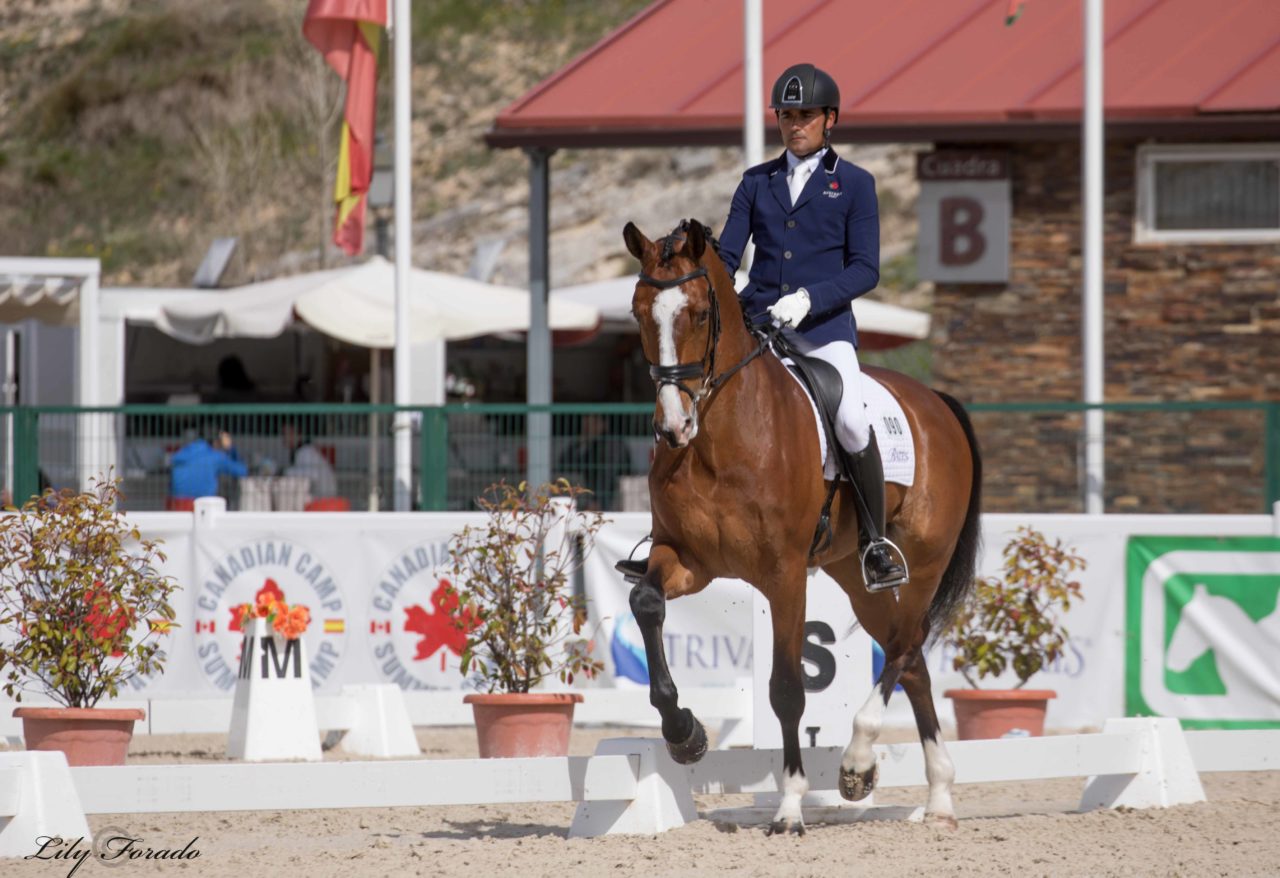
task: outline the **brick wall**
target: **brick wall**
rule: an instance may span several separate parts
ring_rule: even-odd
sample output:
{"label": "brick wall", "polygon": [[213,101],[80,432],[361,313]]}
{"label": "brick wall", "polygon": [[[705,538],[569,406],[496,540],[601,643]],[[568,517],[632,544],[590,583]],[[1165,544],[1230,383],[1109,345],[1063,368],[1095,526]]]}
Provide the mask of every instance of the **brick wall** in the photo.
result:
{"label": "brick wall", "polygon": [[[1105,172],[1105,391],[1107,401],[1280,401],[1280,245],[1134,244],[1136,143],[1109,144]],[[1080,151],[1075,142],[1010,145],[1013,201],[1009,283],[997,285],[937,284],[933,315],[934,383],[968,403],[1075,401],[1082,399],[1080,316],[1081,294]],[[1259,410],[1222,410],[1209,413],[1113,413],[1107,415],[1106,502],[1108,511],[1254,513],[1265,509],[1265,417]],[[974,419],[988,464],[985,510],[991,511],[1082,511],[1078,461],[1081,416],[980,413]]]}

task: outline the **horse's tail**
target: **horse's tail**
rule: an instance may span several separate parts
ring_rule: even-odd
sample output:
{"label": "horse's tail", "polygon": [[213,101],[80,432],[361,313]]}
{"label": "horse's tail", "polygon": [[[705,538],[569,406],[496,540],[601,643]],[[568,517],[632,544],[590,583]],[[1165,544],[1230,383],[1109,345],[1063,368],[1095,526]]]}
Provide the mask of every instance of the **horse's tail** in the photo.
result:
{"label": "horse's tail", "polygon": [[951,559],[943,575],[927,614],[931,639],[940,636],[956,611],[968,598],[974,587],[977,554],[981,541],[980,514],[983,460],[969,416],[961,403],[946,393],[935,391],[956,417],[965,434],[971,455],[973,476],[966,516]]}

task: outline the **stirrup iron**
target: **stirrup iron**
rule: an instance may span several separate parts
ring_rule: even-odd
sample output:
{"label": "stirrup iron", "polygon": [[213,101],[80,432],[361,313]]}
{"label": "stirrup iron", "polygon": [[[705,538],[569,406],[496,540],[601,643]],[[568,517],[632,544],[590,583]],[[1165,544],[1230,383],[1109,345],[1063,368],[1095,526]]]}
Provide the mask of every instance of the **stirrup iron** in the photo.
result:
{"label": "stirrup iron", "polygon": [[645,543],[653,541],[651,533],[640,540],[633,548],[627,559],[620,560],[615,563],[615,570],[621,573],[625,581],[633,585],[641,584],[644,576],[647,572],[648,558],[636,559],[634,557],[636,550]]}
{"label": "stirrup iron", "polygon": [[[868,592],[875,593],[892,589],[896,591],[901,586],[908,583],[910,578],[908,564],[904,554],[898,546],[886,537],[880,537],[869,542],[860,552],[859,559],[863,581]],[[866,563],[869,552],[878,547],[885,547],[889,549],[892,555],[896,555],[897,560],[900,564],[902,571],[901,575],[884,581],[873,582],[868,574]]]}

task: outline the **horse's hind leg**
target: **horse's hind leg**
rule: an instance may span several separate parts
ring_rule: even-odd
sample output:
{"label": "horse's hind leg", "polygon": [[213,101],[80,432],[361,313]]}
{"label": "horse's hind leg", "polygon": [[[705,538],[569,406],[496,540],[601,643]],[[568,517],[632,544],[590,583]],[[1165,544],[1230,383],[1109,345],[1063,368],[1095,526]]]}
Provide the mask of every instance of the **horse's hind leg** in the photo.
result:
{"label": "horse's hind leg", "polygon": [[955,774],[953,764],[942,741],[931,691],[931,682],[926,660],[920,647],[916,647],[903,671],[902,684],[912,706],[924,752],[926,776],[929,788],[925,817],[925,821],[953,828],[957,826],[951,794]]}
{"label": "horse's hind leg", "polygon": [[[663,644],[662,627],[665,619],[666,585],[676,579],[687,577],[691,580],[694,575],[681,564],[674,550],[668,545],[656,545],[651,555],[648,571],[643,580],[631,589],[630,604],[645,645],[650,682],[650,702],[661,714],[663,736],[673,760],[682,764],[696,762],[706,753],[707,739],[705,729],[688,708],[679,708],[677,690],[668,668]],[[687,587],[675,589],[676,593],[695,590]]]}

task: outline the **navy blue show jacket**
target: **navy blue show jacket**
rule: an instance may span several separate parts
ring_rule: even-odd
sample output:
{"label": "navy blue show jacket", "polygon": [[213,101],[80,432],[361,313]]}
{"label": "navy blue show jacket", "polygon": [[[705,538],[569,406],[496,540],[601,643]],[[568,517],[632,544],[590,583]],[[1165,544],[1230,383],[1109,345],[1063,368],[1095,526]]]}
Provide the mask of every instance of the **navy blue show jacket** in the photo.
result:
{"label": "navy blue show jacket", "polygon": [[879,278],[879,219],[874,177],[862,168],[840,159],[833,149],[828,149],[792,208],[788,184],[786,154],[747,170],[733,197],[729,215],[720,237],[721,257],[732,275],[738,268],[749,236],[757,247],[747,286],[739,295],[749,318],[763,323],[767,308],[781,297],[804,287],[810,296],[811,311],[796,329],[814,346],[840,340],[858,344],[851,302],[877,286]]}

